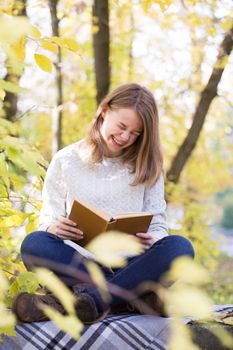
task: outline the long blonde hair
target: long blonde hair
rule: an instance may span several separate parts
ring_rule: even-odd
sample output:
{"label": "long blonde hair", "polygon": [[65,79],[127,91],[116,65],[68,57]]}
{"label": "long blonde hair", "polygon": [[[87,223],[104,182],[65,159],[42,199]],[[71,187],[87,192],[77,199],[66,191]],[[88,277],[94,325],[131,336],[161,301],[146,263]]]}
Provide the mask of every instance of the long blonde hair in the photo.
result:
{"label": "long blonde hair", "polygon": [[163,157],[160,143],[159,128],[159,121],[158,112],[155,100],[151,92],[146,88],[135,83],[130,83],[121,85],[111,92],[107,94],[100,104],[97,110],[96,116],[89,129],[86,139],[87,144],[91,149],[91,159],[92,163],[96,163],[101,162],[104,156],[105,142],[101,136],[100,129],[103,122],[102,111],[107,107],[111,110],[117,110],[123,108],[133,109],[141,118],[143,122],[143,131],[136,140],[134,144],[125,149],[122,155],[122,161],[130,166],[131,171],[135,176],[132,185],[136,185],[146,183],[151,186],[157,181],[163,170]]}

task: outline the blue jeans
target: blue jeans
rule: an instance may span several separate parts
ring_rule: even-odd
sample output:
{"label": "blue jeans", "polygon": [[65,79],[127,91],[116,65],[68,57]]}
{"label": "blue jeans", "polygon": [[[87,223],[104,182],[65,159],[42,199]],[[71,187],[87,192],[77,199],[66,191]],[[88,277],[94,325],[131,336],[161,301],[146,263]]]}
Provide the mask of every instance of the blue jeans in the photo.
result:
{"label": "blue jeans", "polygon": [[[134,291],[144,282],[159,282],[164,273],[168,271],[172,263],[176,258],[185,255],[194,258],[194,250],[189,240],[181,236],[175,235],[171,235],[159,240],[149,249],[140,255],[128,259],[127,265],[122,268],[112,270],[100,265],[99,266],[104,274],[106,279],[110,286],[110,291],[112,298],[111,305],[121,304],[124,300],[120,291]],[[64,244],[63,240],[51,233],[40,231],[29,234],[24,240],[21,247],[21,253],[24,264],[30,271],[34,266],[46,267],[53,271],[65,284],[71,287],[76,284],[83,282],[93,283],[85,265],[86,259],[70,246]],[[88,291],[95,298],[99,298],[98,290],[94,288]]]}

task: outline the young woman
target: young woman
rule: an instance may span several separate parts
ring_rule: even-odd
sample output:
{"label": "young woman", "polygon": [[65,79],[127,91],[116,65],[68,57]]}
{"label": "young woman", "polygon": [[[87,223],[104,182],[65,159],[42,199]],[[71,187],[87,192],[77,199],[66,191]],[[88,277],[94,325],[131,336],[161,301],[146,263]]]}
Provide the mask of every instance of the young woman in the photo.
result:
{"label": "young woman", "polygon": [[[158,282],[163,274],[168,270],[173,260],[178,257],[184,255],[195,256],[191,243],[183,237],[175,235],[168,236],[165,215],[166,204],[164,198],[163,160],[160,143],[159,130],[159,121],[156,103],[151,92],[137,84],[125,84],[118,87],[104,98],[99,107],[85,139],[70,145],[59,151],[52,160],[47,172],[43,190],[43,203],[38,231],[30,234],[23,241],[21,250],[23,262],[29,270],[34,266],[45,266],[50,268],[71,288],[75,286],[74,291],[77,296],[76,310],[79,318],[84,322],[90,322],[94,321],[109,308],[124,304],[124,295],[117,295],[111,291],[111,301],[108,305],[102,300],[101,295],[91,280],[90,276],[85,280],[90,283],[83,286],[83,276],[88,276],[88,272],[85,266],[85,261],[88,257],[86,250],[78,245],[86,233],[80,231],[78,226],[68,218],[73,201],[78,198],[114,215],[121,213],[145,211],[149,211],[154,215],[148,232],[139,232],[135,234],[146,249],[142,254],[128,258],[128,263],[125,267],[112,271],[100,265],[108,283],[128,292],[133,292],[145,281]],[[46,318],[37,306],[42,303],[49,303],[62,312],[64,311],[58,300],[52,294],[40,295],[30,295],[26,293],[21,293],[15,299],[13,308],[19,320],[26,322],[40,321]],[[78,251],[63,242],[70,239],[76,241]],[[127,301],[132,301],[128,296]]]}

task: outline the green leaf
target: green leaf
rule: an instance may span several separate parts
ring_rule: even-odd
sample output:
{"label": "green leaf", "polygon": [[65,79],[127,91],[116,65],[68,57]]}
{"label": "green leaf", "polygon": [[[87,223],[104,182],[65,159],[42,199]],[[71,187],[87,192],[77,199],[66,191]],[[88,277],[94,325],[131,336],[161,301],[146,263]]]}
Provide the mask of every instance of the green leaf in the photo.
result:
{"label": "green leaf", "polygon": [[11,92],[15,94],[24,93],[28,92],[28,89],[18,86],[18,85],[11,82],[3,81],[5,80],[0,79],[0,88],[1,88],[7,91]]}
{"label": "green leaf", "polygon": [[[0,126],[6,135],[10,133],[11,135],[16,134],[18,130],[17,131],[17,127],[16,124],[11,122],[6,119],[0,118]],[[2,143],[2,146],[0,147],[4,148],[4,138],[2,138],[0,142],[1,145]]]}
{"label": "green leaf", "polygon": [[52,71],[52,64],[51,60],[47,57],[43,55],[39,54],[34,54],[34,58],[36,63],[43,71],[51,73]]}
{"label": "green leaf", "polygon": [[39,286],[39,282],[38,278],[36,274],[32,272],[23,272],[25,273],[21,273],[17,278],[18,284],[20,288],[26,288],[26,291],[29,293],[35,293]]}
{"label": "green leaf", "polygon": [[5,148],[9,159],[16,165],[32,174],[40,175],[44,174],[44,170],[39,166],[37,162],[44,164],[44,161],[41,155],[36,150],[32,150],[29,146],[23,143],[17,138],[9,136],[5,138]]}
{"label": "green leaf", "polygon": [[13,298],[21,291],[17,279],[15,279],[15,281],[10,285],[9,292],[9,296]]}
{"label": "green leaf", "polygon": [[26,271],[20,274],[14,281],[11,285],[9,289],[9,293],[10,297],[14,297],[20,292],[27,292],[31,294],[35,293],[39,287],[39,281],[35,273]]}

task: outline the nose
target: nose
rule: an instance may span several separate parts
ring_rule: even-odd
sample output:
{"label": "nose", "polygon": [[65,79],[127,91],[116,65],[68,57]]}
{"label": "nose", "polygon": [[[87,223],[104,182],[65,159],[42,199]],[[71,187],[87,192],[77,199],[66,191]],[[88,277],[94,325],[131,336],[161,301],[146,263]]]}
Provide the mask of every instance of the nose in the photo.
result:
{"label": "nose", "polygon": [[130,135],[128,131],[124,131],[123,133],[122,131],[121,137],[122,141],[127,142],[129,139]]}

